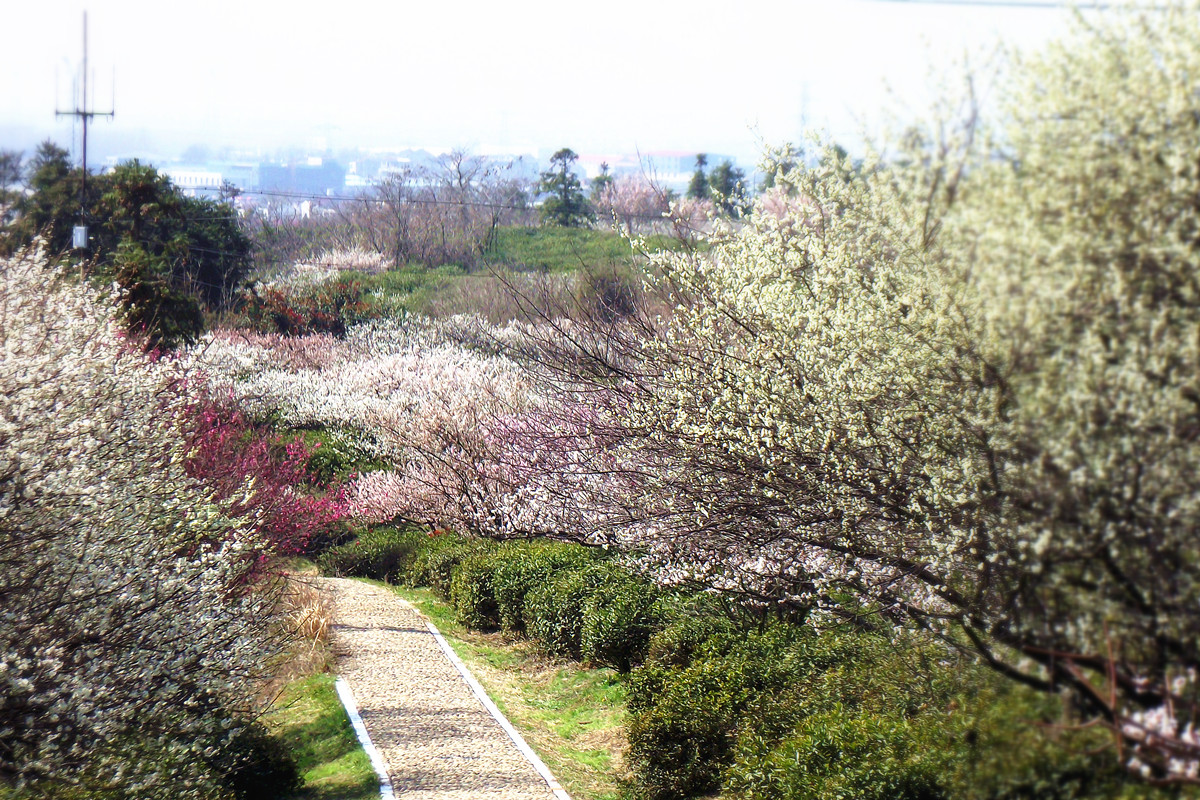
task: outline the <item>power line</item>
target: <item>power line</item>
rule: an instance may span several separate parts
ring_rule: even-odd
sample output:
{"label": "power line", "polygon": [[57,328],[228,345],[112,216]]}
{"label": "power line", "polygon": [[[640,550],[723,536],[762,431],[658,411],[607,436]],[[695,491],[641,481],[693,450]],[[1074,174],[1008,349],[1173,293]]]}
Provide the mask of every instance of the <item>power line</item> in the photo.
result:
{"label": "power line", "polygon": [[[325,200],[345,202],[387,203],[386,199],[380,197],[376,194],[366,193],[355,195],[342,195],[320,194],[288,190],[247,190],[240,190],[240,194],[247,195],[278,197],[294,199]],[[481,201],[449,200],[425,197],[427,198],[404,198],[399,204],[405,204],[439,206],[474,207],[505,210],[525,210],[521,207],[510,204]]]}
{"label": "power line", "polygon": [[[354,202],[375,205],[385,204],[389,201],[374,194],[367,193],[356,195],[334,195],[285,190],[253,190],[245,189],[238,192],[243,195],[274,197],[297,200],[324,200],[338,202]],[[449,200],[433,198],[405,198],[395,204],[401,205],[447,206],[465,208],[482,208],[494,210],[523,211],[535,211],[536,207],[528,205],[523,206],[481,201],[459,200]],[[642,220],[663,220],[669,218],[661,214],[622,214],[618,216]]]}

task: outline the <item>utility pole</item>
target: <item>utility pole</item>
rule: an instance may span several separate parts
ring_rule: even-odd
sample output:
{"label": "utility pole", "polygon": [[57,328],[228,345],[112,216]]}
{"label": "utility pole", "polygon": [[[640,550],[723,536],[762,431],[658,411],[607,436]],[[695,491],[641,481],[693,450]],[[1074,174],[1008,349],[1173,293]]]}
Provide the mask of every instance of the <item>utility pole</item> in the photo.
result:
{"label": "utility pole", "polygon": [[80,200],[80,222],[73,230],[73,248],[81,250],[87,250],[87,193],[86,189],[88,173],[87,162],[87,136],[89,120],[96,116],[114,118],[115,108],[105,112],[99,112],[89,108],[87,91],[88,63],[87,11],[83,11],[83,63],[82,61],[80,92],[76,99],[75,109],[66,111],[56,110],[56,116],[72,116],[78,118],[82,125],[81,179]]}

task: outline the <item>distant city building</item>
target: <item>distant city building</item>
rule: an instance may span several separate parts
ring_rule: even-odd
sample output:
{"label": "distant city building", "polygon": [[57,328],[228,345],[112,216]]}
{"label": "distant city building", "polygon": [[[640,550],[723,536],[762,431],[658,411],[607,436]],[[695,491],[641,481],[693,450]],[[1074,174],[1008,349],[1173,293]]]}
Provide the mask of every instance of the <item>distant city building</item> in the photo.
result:
{"label": "distant city building", "polygon": [[217,194],[220,190],[224,180],[223,174],[219,171],[201,167],[177,166],[169,166],[158,171],[169,178],[172,184],[184,193],[191,196]]}
{"label": "distant city building", "polygon": [[412,159],[404,157],[390,157],[380,161],[375,172],[375,176],[377,180],[384,180],[390,176],[402,173],[407,170],[412,166]]}
{"label": "distant city building", "polygon": [[257,191],[261,185],[259,174],[259,165],[255,163],[236,163],[223,165],[222,172],[225,180],[242,190],[248,192]]}
{"label": "distant city building", "polygon": [[346,182],[346,170],[333,161],[320,158],[308,158],[304,163],[293,163],[285,165],[261,164],[258,168],[260,186],[257,191],[331,196],[339,194],[344,190]]}

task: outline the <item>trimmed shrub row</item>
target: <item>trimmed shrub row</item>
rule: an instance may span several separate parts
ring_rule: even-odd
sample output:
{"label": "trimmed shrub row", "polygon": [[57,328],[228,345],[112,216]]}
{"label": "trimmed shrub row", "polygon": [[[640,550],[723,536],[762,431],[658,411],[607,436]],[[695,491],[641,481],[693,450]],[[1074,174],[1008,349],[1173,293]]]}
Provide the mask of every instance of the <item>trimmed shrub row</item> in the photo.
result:
{"label": "trimmed shrub row", "polygon": [[629,762],[635,777],[633,795],[648,800],[675,800],[713,794],[740,800],[816,800],[827,797],[872,800],[1076,800],[1102,798],[1175,796],[1132,782],[1109,735],[1099,729],[1075,727],[1059,698],[1028,690],[953,655],[942,645],[912,633],[885,636],[861,630],[820,632],[807,625],[774,621],[754,629],[712,616],[679,616],[651,637],[645,663],[630,675]]}
{"label": "trimmed shrub row", "polygon": [[610,666],[625,673],[644,659],[650,639],[663,620],[658,601],[663,593],[646,580],[598,551],[571,544],[543,541],[497,543],[447,534],[432,536],[409,530],[378,528],[363,533],[356,542],[331,549],[317,558],[320,566],[328,574],[357,576],[417,586],[427,586],[452,605],[461,623],[480,632],[502,630],[527,636],[550,654]]}
{"label": "trimmed shrub row", "polygon": [[427,547],[426,536],[415,530],[399,530],[388,527],[380,527],[363,531],[356,540],[327,550],[316,557],[317,562],[323,572],[328,575],[361,577],[393,583],[401,583],[410,581],[410,572],[417,555]]}
{"label": "trimmed shrub row", "polygon": [[505,543],[379,528],[318,558],[325,571],[429,587],[452,605],[460,621],[473,629],[524,634],[548,653],[628,672],[628,764],[634,778],[627,793],[643,800],[681,800],[713,794],[740,800],[816,800],[820,798],[859,798],[863,800],[1073,800],[1127,797],[1148,787],[1132,784],[1102,731],[1073,728],[1058,698],[1027,691],[919,636],[816,629],[808,624],[743,614],[714,597],[664,591],[605,554],[574,545],[543,541]]}

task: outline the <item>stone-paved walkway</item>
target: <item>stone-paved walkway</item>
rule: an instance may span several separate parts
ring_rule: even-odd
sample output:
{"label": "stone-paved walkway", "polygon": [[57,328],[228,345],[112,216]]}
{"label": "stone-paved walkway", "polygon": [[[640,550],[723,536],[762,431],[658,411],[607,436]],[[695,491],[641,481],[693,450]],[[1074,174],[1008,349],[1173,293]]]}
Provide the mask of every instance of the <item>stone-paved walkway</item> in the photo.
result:
{"label": "stone-paved walkway", "polygon": [[420,615],[411,606],[387,590],[352,580],[321,578],[318,585],[334,599],[332,646],[337,659],[337,673],[350,685],[370,737],[384,759],[397,797],[419,800],[554,800],[548,785],[475,696],[454,665],[446,657]]}

